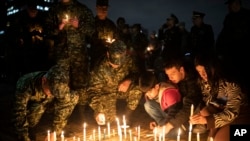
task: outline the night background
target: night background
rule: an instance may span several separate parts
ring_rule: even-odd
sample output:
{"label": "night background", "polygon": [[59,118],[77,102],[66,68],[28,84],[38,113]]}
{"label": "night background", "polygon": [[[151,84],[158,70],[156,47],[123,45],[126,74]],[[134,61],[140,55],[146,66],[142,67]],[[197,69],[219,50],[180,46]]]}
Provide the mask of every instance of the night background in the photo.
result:
{"label": "night background", "polygon": [[[205,13],[204,21],[208,24],[211,24],[213,28],[215,36],[216,38],[222,27],[223,21],[225,16],[228,12],[227,5],[224,4],[226,0],[109,0],[109,5],[110,5],[108,13],[108,17],[115,22],[117,18],[121,16],[125,18],[127,23],[131,25],[135,23],[141,23],[143,28],[148,29],[149,33],[152,31],[157,31],[170,15],[172,13],[178,17],[180,22],[186,22],[186,29],[189,31],[192,25],[192,11],[199,11]],[[80,0],[80,2],[85,4],[92,10],[95,16],[95,0]],[[246,8],[250,8],[250,0],[242,0],[242,5]]]}

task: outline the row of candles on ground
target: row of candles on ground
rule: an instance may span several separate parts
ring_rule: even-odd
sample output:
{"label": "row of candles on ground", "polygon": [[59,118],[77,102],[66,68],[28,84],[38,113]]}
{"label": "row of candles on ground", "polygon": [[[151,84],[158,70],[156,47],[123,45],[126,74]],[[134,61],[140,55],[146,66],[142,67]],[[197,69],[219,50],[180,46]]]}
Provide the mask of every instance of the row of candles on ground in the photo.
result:
{"label": "row of candles on ground", "polygon": [[[127,129],[129,126],[127,125],[125,116],[123,116],[123,124],[121,125],[118,118],[116,118],[117,126],[117,130],[118,140],[120,141],[124,140],[135,141],[139,141],[141,136],[140,126],[137,126],[135,129],[136,133],[134,136],[131,129],[127,130]],[[94,129],[88,140],[91,141],[99,141],[111,138],[116,136],[116,132],[115,129],[112,129],[112,134],[111,131],[110,124],[108,121],[107,126],[107,132],[105,127],[103,130],[103,132],[101,132],[101,126],[98,126],[97,132],[97,134],[95,129]],[[57,139],[56,132],[53,132],[53,138],[52,136],[53,141],[59,141],[59,140],[63,141],[67,141],[64,136],[64,132],[62,131],[60,138],[61,139]],[[85,122],[83,125],[83,134],[82,141],[87,141],[86,129],[87,125]],[[48,129],[47,136],[48,141],[51,141],[51,134],[49,130]],[[77,137],[73,137],[73,141],[81,141],[80,137],[76,138]]]}
{"label": "row of candles on ground", "polygon": [[[114,128],[112,131],[112,136],[111,133],[110,124],[108,121],[107,126],[107,134],[106,131],[106,127],[104,130],[103,128],[103,133],[101,132],[101,128],[102,127],[98,126],[97,140],[96,137],[96,130],[93,130],[93,132],[89,139],[89,140],[94,141],[101,141],[102,139],[104,140],[115,136],[116,134]],[[118,118],[116,118],[117,126],[117,133],[119,140],[120,141],[124,140],[123,139],[127,140],[127,129],[129,126],[127,125],[125,116],[123,116],[123,123],[121,126]],[[160,134],[158,130],[157,132],[157,126],[153,131],[154,141],[165,141],[165,127],[164,125]],[[129,141],[139,141],[140,139],[140,126],[136,127],[136,136],[132,137],[132,130],[130,129],[128,130],[129,134]],[[87,125],[85,122],[83,125],[83,140],[81,141],[87,141],[86,134],[86,129]],[[188,136],[188,141],[191,141],[192,137],[192,125],[190,122]],[[179,128],[177,136],[177,141],[180,141],[181,129]],[[192,116],[194,111],[194,107],[193,104],[191,105],[190,116]],[[64,138],[64,132],[62,132],[61,135],[61,141],[66,141]],[[53,141],[56,141],[56,134],[54,131],[53,137]],[[200,141],[200,135],[201,134],[197,133],[197,141]],[[80,138],[77,138],[73,137],[73,141],[80,141]],[[50,131],[48,131],[48,141],[50,141]],[[213,141],[213,138],[210,138],[209,141]],[[122,132],[123,129],[123,134]]]}

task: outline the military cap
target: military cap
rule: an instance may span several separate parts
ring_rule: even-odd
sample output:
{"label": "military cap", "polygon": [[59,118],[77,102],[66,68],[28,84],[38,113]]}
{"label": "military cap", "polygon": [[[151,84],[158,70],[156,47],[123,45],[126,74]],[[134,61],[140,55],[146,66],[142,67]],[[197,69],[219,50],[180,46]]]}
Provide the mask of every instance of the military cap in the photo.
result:
{"label": "military cap", "polygon": [[166,19],[168,20],[172,20],[170,19],[174,20],[175,24],[179,23],[179,21],[176,15],[172,14],[171,14],[169,18]]}
{"label": "military cap", "polygon": [[96,7],[97,5],[100,6],[109,6],[109,0],[96,0]]}
{"label": "military cap", "polygon": [[125,43],[123,41],[119,40],[115,40],[108,49],[109,57],[109,61],[114,64],[117,65],[121,65],[124,61],[126,57],[126,53],[127,47]]}
{"label": "military cap", "polygon": [[226,4],[230,4],[236,1],[239,1],[241,4],[241,0],[228,0],[224,3]]}
{"label": "military cap", "polygon": [[206,15],[204,13],[196,11],[193,11],[193,18],[202,18]]}
{"label": "military cap", "polygon": [[69,71],[67,67],[63,67],[59,65],[54,65],[56,66],[51,67],[48,71],[46,75],[45,75],[49,84],[50,89],[53,95],[60,98],[61,97],[63,97],[63,95],[61,95],[69,92]]}

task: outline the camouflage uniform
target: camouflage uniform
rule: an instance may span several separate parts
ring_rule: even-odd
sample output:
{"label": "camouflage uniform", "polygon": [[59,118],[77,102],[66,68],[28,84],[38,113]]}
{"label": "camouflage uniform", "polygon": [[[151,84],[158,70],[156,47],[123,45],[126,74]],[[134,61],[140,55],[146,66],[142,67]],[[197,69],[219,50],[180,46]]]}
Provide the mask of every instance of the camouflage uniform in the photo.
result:
{"label": "camouflage uniform", "polygon": [[59,135],[62,131],[66,124],[68,119],[72,113],[79,99],[78,91],[71,90],[69,86],[69,80],[70,82],[69,73],[69,65],[63,64],[64,65],[59,64],[61,65],[56,65],[51,68],[48,72],[47,74],[47,78],[50,84],[49,84],[51,88],[51,91],[55,98],[54,102],[55,110],[53,124],[53,130],[56,131],[57,135]]}
{"label": "camouflage uniform", "polygon": [[[60,2],[50,8],[50,10],[46,19],[46,29],[47,37],[54,40],[55,49],[54,50],[56,58],[55,58],[57,63],[65,63],[70,64],[70,67],[71,89],[80,89],[85,87],[87,82],[88,72],[88,58],[87,54],[86,45],[87,39],[91,37],[94,31],[94,17],[92,11],[85,5],[75,0],[71,0],[67,3]],[[75,28],[70,25],[66,25],[62,31],[58,29],[61,20],[65,18],[66,15],[69,18],[77,18],[79,21],[79,27]]]}
{"label": "camouflage uniform", "polygon": [[[135,110],[139,103],[142,93],[139,89],[138,84],[138,78],[139,74],[138,69],[133,59],[129,56],[125,55],[123,59],[121,59],[121,64],[117,69],[112,68],[108,62],[111,61],[110,58],[106,57],[99,62],[99,66],[98,64],[91,73],[89,85],[87,92],[92,98],[90,103],[90,107],[94,110],[95,117],[99,113],[104,113],[107,121],[111,121],[111,122],[115,120],[116,110],[116,105],[117,99],[126,99],[127,104],[127,108],[131,110]],[[124,80],[129,80],[133,81],[132,82],[127,92],[119,92],[118,89],[119,84]],[[123,42],[119,41],[115,41],[110,47],[110,49],[113,48],[124,51],[126,50],[126,46]],[[109,52],[110,56],[114,55],[115,50]]]}
{"label": "camouflage uniform", "polygon": [[17,134],[19,139],[23,141],[30,141],[30,128],[32,128],[36,125],[37,125],[49,104],[53,101],[53,96],[48,96],[44,93],[41,85],[42,81],[42,77],[47,73],[45,72],[33,72],[28,74],[27,74],[20,78],[17,82],[15,96],[14,96],[12,121],[14,126],[15,131]]}
{"label": "camouflage uniform", "polygon": [[117,35],[117,30],[116,26],[114,22],[108,18],[104,19],[106,20],[101,20],[97,18],[99,17],[95,17],[95,31],[92,37],[91,42],[91,47],[89,52],[91,59],[91,68],[93,68],[98,60],[98,58],[105,56],[105,54],[107,50],[107,46],[110,45],[105,41],[109,38],[112,39],[116,39]]}

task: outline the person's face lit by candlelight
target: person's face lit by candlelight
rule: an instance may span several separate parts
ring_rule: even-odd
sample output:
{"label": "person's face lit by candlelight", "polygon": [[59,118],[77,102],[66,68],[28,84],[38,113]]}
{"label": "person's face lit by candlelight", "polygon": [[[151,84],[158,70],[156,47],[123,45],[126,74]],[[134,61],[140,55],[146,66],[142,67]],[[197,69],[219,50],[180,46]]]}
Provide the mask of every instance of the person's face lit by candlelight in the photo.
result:
{"label": "person's face lit by candlelight", "polygon": [[105,20],[107,18],[108,10],[108,6],[96,6],[96,10],[97,16],[100,20]]}

